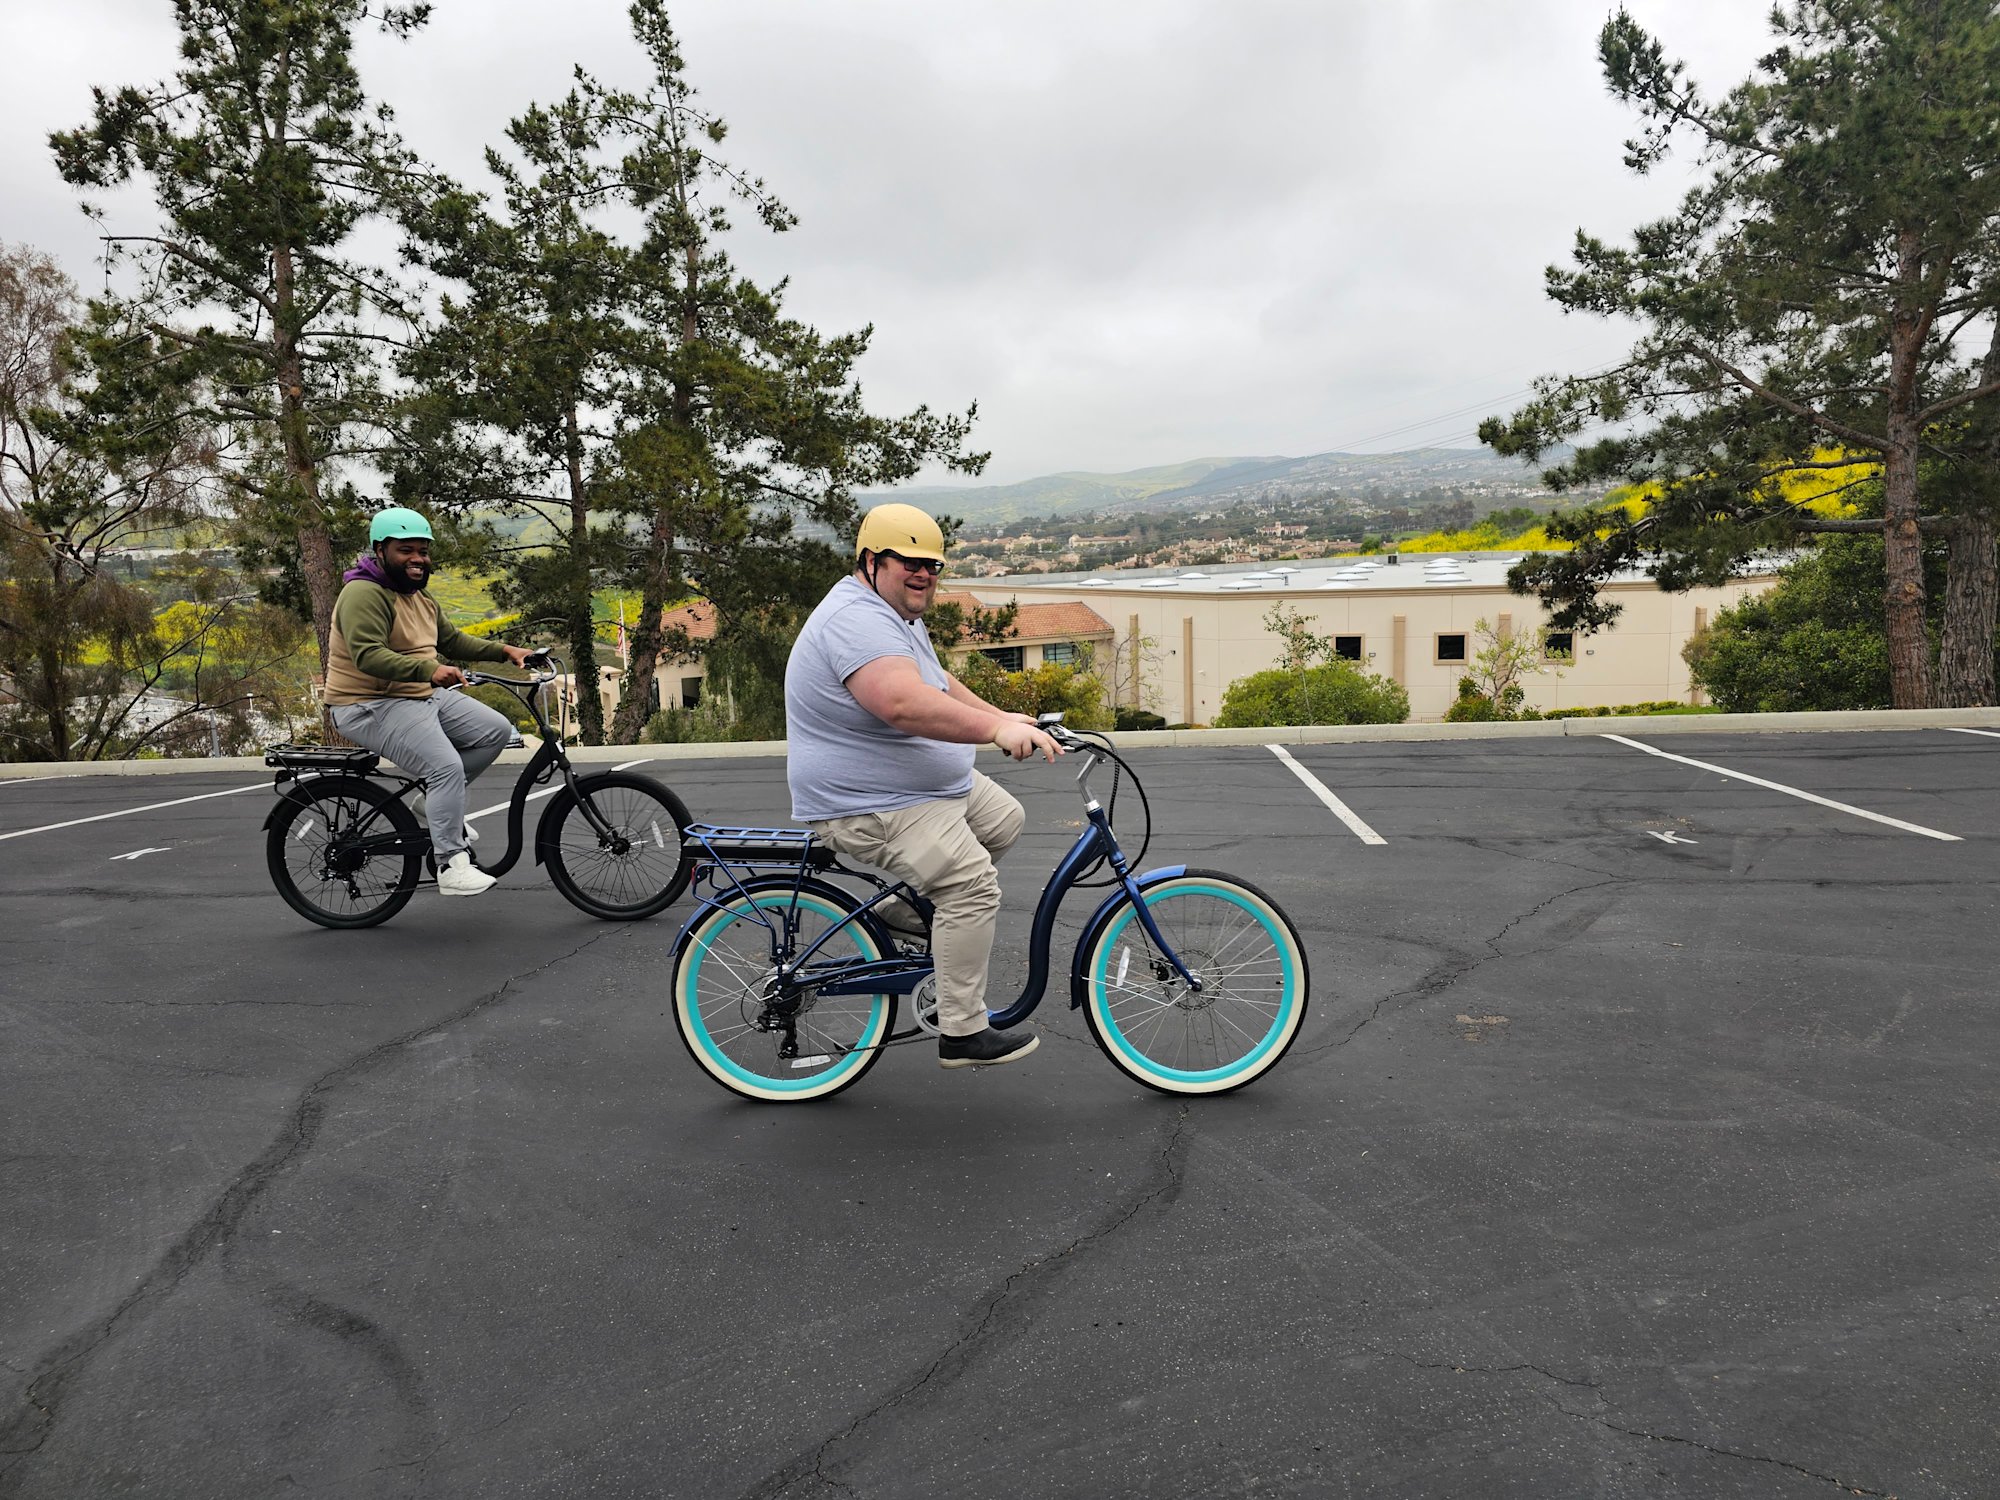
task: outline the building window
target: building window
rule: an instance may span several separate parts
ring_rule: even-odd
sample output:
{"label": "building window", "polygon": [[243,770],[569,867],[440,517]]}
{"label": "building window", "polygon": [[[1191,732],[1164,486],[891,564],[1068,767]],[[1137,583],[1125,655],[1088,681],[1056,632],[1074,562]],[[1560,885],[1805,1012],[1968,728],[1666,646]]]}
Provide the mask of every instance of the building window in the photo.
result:
{"label": "building window", "polygon": [[698,677],[684,677],[680,679],[681,706],[685,709],[692,709],[699,706],[704,678]]}
{"label": "building window", "polygon": [[1063,641],[1046,643],[1042,648],[1042,661],[1047,664],[1074,665],[1079,657],[1079,646],[1074,642]]}
{"label": "building window", "polygon": [[1440,663],[1463,663],[1467,661],[1467,636],[1463,633],[1441,633],[1436,636],[1436,661]]}
{"label": "building window", "polygon": [[1548,631],[1544,639],[1544,657],[1550,660],[1570,661],[1574,659],[1574,634],[1570,631]]}
{"label": "building window", "polygon": [[1024,658],[1024,649],[1019,646],[982,648],[980,654],[992,661],[1003,671],[1015,672],[1023,670]]}
{"label": "building window", "polygon": [[1363,660],[1363,638],[1358,635],[1335,635],[1333,639],[1333,651],[1335,658],[1357,662]]}

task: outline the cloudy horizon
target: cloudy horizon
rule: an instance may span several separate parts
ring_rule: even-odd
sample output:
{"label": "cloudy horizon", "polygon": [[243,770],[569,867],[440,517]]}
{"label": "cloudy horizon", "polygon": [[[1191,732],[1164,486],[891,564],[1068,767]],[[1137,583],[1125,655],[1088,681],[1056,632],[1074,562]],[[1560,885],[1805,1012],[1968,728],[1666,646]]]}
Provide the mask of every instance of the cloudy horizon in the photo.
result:
{"label": "cloudy horizon", "polygon": [[[1682,164],[1636,179],[1619,160],[1632,113],[1606,95],[1593,54],[1605,0],[1528,0],[1506,7],[1456,0],[1398,5],[1012,3],[938,7],[901,0],[811,6],[767,0],[692,0],[669,7],[700,102],[730,122],[724,158],[767,183],[802,221],[781,237],[743,227],[728,246],[738,265],[764,283],[789,276],[788,310],[828,332],[873,324],[874,343],[858,372],[873,410],[981,408],[972,446],[994,452],[982,485],[1070,470],[1120,472],[1195,459],[1473,445],[1477,420],[1518,402],[1536,375],[1594,367],[1624,352],[1630,330],[1566,318],[1542,294],[1542,268],[1565,257],[1577,228],[1615,239],[1670,208],[1690,180]],[[479,153],[523,107],[564,94],[574,63],[615,84],[646,82],[619,0],[573,0],[552,37],[547,7],[516,0],[442,1],[428,26],[402,44],[368,33],[357,53],[370,96],[391,103],[407,144],[465,182],[487,186]],[[14,3],[10,53],[35,59],[0,105],[1,238],[51,253],[86,290],[98,281],[96,234],[49,161],[47,133],[86,122],[91,90],[162,80],[176,64],[169,0],[74,0],[59,9]],[[1719,0],[1629,0],[1628,7],[1713,93],[1741,79],[1768,42],[1761,9]],[[144,231],[151,205],[131,192],[111,200],[111,228]]]}

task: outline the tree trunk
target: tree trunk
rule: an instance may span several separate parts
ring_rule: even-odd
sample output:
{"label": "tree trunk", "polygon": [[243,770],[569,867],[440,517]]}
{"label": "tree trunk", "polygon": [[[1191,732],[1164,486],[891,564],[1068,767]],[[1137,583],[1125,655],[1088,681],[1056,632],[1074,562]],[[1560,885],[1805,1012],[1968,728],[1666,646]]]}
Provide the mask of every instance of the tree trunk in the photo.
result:
{"label": "tree trunk", "polygon": [[578,729],[581,742],[591,746],[605,743],[605,726],[596,663],[588,498],[583,479],[581,441],[576,407],[571,406],[566,414],[565,448],[570,494],[570,547],[573,572],[567,627],[574,680]]}
{"label": "tree trunk", "polygon": [[[1996,558],[1996,520],[1985,501],[2000,470],[2000,403],[1988,397],[1972,414],[1973,428],[1982,436],[1971,446],[1971,461],[1980,471],[1966,488],[1969,510],[1951,528],[1940,660],[1940,697],[1945,707],[1988,706],[1996,703],[1994,647],[2000,616],[2000,558]],[[1995,330],[1977,376],[1980,387],[2000,381],[2000,323]]]}
{"label": "tree trunk", "polygon": [[1991,706],[1996,703],[1995,658],[1996,611],[2000,611],[2000,554],[1996,554],[1996,525],[1992,513],[1980,509],[1955,521],[1951,530],[1939,673],[1940,702],[1947,707]]}
{"label": "tree trunk", "polygon": [[[1885,623],[1891,687],[1891,706],[1902,710],[1934,706],[1933,674],[1926,625],[1926,596],[1919,524],[1918,455],[1921,436],[1916,419],[1917,374],[1925,328],[1924,315],[1907,302],[1892,313],[1889,343],[1891,360],[1883,476],[1885,504],[1884,551],[1885,579]],[[1911,230],[1899,235],[1899,279],[1907,291],[1922,278],[1922,240]]]}
{"label": "tree trunk", "polygon": [[678,574],[674,556],[675,526],[664,504],[654,512],[645,568],[642,578],[639,617],[628,636],[628,661],[611,732],[613,743],[636,744],[651,714],[651,693],[664,634],[662,618]]}

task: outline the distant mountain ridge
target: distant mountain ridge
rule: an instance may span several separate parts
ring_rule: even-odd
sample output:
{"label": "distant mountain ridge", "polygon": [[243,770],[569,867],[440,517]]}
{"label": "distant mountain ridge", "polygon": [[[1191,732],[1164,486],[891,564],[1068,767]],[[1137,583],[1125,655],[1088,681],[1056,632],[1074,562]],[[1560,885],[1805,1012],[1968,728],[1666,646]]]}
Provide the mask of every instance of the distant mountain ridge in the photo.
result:
{"label": "distant mountain ridge", "polygon": [[1239,502],[1263,494],[1285,495],[1333,488],[1355,494],[1371,486],[1390,493],[1406,493],[1434,486],[1504,484],[1540,489],[1537,467],[1481,449],[1421,449],[1379,454],[1325,453],[1307,456],[1206,457],[1171,465],[1110,474],[1076,471],[1047,475],[1005,486],[921,486],[871,494],[863,500],[899,500],[970,521],[1006,521],[1026,516],[1079,515],[1190,508]]}

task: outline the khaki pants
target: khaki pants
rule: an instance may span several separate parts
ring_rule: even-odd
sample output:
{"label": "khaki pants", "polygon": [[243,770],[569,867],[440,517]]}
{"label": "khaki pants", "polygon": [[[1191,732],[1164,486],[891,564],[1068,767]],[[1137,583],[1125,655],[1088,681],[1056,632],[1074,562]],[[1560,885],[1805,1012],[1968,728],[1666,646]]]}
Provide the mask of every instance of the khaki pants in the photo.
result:
{"label": "khaki pants", "polygon": [[809,824],[827,845],[909,884],[935,906],[931,945],[937,979],[940,1031],[953,1037],[976,1034],[987,1026],[986,984],[1001,895],[994,863],[1018,838],[1026,817],[1019,801],[977,770],[967,798],[930,801],[904,809],[825,820]]}

